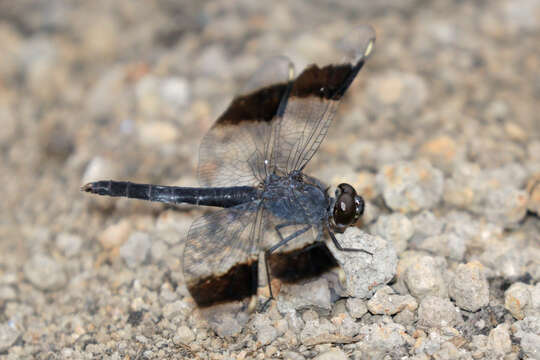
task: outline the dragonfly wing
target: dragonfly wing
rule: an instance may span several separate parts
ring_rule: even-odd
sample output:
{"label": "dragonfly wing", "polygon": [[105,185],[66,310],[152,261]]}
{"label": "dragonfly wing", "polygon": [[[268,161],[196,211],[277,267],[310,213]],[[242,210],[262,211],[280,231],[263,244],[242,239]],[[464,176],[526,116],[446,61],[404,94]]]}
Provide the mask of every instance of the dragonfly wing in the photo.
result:
{"label": "dragonfly wing", "polygon": [[305,69],[294,81],[282,119],[278,124],[276,143],[274,150],[275,166],[289,173],[294,170],[302,170],[312,157],[325,137],[329,126],[336,112],[337,106],[348,88],[362,67],[372,51],[375,40],[375,33],[372,27],[364,26],[356,29],[343,40],[343,44],[347,47],[348,54],[342,62],[321,67],[312,65]]}
{"label": "dragonfly wing", "polygon": [[272,149],[274,144],[275,128],[273,124],[278,118],[277,114],[283,109],[293,74],[292,63],[285,57],[274,57],[265,62],[252,77],[240,95],[236,96],[226,110],[215,122],[203,139],[200,146],[198,176],[200,184],[204,186],[236,186],[245,185],[254,186],[264,180],[270,169]]}

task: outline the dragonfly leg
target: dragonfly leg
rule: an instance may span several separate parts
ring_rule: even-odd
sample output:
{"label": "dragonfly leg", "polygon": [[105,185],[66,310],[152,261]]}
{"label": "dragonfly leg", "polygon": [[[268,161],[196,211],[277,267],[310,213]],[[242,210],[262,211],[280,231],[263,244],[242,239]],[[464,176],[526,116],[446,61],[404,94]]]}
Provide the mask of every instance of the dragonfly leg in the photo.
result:
{"label": "dragonfly leg", "polygon": [[373,256],[373,253],[370,252],[366,250],[357,248],[345,248],[341,246],[341,245],[336,238],[333,232],[328,228],[328,232],[333,242],[337,249],[341,251],[352,252],[363,252],[365,253]]}
{"label": "dragonfly leg", "polygon": [[270,296],[262,305],[259,309],[259,312],[264,312],[268,307],[270,302],[274,297],[271,284],[271,280],[270,267],[268,262],[271,254],[273,252],[280,247],[284,245],[295,238],[301,235],[310,229],[312,225],[308,225],[305,227],[284,238],[279,229],[289,226],[297,224],[294,223],[283,223],[275,226],[275,230],[280,238],[279,242],[264,252],[264,259],[267,282],[269,290]]}

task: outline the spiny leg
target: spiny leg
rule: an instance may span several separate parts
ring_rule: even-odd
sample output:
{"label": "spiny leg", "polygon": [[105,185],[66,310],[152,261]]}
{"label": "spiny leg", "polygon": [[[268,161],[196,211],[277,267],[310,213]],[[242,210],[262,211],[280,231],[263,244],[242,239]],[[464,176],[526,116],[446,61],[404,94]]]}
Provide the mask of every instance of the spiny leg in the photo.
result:
{"label": "spiny leg", "polygon": [[363,252],[372,256],[373,256],[373,253],[363,249],[353,248],[345,248],[341,246],[341,245],[336,238],[334,233],[332,232],[328,226],[327,225],[327,229],[330,236],[334,244],[338,250],[348,252]]}
{"label": "spiny leg", "polygon": [[260,313],[266,311],[271,300],[274,299],[271,283],[270,267],[268,263],[271,253],[280,247],[284,245],[295,238],[301,235],[310,229],[312,225],[308,225],[305,227],[284,238],[279,230],[283,228],[288,226],[297,225],[296,223],[283,223],[275,226],[275,230],[280,238],[279,242],[264,252],[264,258],[267,282],[269,288],[270,296],[263,304],[260,309]]}

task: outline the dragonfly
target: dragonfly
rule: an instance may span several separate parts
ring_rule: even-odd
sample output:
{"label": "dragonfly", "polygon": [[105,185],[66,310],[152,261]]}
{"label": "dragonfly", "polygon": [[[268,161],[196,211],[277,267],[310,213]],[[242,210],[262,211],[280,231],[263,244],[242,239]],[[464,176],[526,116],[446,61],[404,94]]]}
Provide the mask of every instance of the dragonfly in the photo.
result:
{"label": "dragonfly", "polygon": [[191,295],[200,307],[209,306],[224,299],[237,300],[253,295],[257,282],[260,266],[264,266],[269,295],[266,305],[274,296],[271,283],[272,274],[283,274],[283,263],[269,261],[276,252],[284,252],[296,241],[309,247],[323,242],[326,233],[339,251],[357,251],[372,256],[368,250],[343,247],[334,235],[357,223],[364,210],[364,200],[349,183],[338,184],[333,197],[329,192],[329,187],[319,180],[302,172],[324,139],[341,100],[374,49],[375,33],[371,26],[360,26],[352,31],[342,42],[347,48],[347,54],[342,61],[319,67],[315,64],[308,66],[295,78],[293,63],[285,56],[274,57],[262,65],[204,136],[199,149],[199,164],[197,172],[200,187],[180,187],[107,180],[91,182],[80,188],[85,192],[100,195],[138,199],[174,205],[183,204],[217,207],[221,209],[207,213],[193,222],[185,240],[183,258],[184,279]]}

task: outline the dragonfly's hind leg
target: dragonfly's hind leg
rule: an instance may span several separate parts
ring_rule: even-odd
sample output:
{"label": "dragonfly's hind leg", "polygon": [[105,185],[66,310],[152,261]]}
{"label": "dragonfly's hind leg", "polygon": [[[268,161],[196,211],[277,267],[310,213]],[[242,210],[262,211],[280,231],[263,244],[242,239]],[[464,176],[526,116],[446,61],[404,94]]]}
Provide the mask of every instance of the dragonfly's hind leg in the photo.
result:
{"label": "dragonfly's hind leg", "polygon": [[271,247],[264,252],[264,259],[265,269],[267,284],[269,291],[269,298],[264,301],[258,310],[260,312],[264,312],[268,307],[271,301],[274,297],[271,284],[271,276],[270,267],[268,262],[271,254],[273,252],[290,241],[296,238],[306,232],[311,228],[311,225],[307,225],[303,228],[296,231],[288,236],[284,238],[279,230],[288,226],[297,225],[296,223],[283,223],[275,226],[275,229],[281,241]]}

